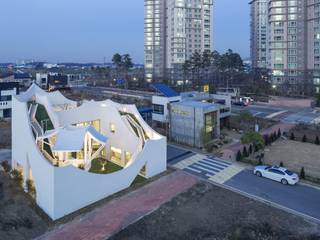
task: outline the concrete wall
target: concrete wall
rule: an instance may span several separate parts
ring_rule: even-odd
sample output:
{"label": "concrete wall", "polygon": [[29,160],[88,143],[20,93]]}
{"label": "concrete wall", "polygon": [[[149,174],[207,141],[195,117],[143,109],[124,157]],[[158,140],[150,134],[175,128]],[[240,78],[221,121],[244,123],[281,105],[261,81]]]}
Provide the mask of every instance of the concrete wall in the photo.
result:
{"label": "concrete wall", "polygon": [[215,131],[216,136],[220,136],[220,118],[219,111],[211,109],[196,108],[177,104],[177,105],[173,104],[171,107],[170,126],[171,136],[174,141],[188,145],[200,148],[204,146],[203,141],[202,133],[205,125],[204,120],[204,114],[211,112],[215,112],[216,116],[215,115],[216,125],[214,126],[216,133]]}

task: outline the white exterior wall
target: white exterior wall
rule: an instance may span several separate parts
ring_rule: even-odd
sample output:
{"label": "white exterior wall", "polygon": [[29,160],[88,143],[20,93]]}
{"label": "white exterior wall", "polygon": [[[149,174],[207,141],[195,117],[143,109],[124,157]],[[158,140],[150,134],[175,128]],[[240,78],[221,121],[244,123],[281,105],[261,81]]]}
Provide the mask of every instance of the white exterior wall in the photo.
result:
{"label": "white exterior wall", "polygon": [[152,113],[152,120],[164,123],[166,123],[169,121],[168,117],[169,113],[168,108],[168,104],[173,102],[177,102],[181,101],[181,96],[171,97],[155,96],[153,96],[152,99],[152,104],[155,104],[164,106],[164,115]]}
{"label": "white exterior wall", "polygon": [[[130,105],[124,106],[108,101],[99,103],[89,102],[78,108],[64,112],[51,112],[52,115],[56,114],[57,124],[60,126],[75,123],[81,121],[86,121],[97,120],[97,117],[101,118],[102,127],[107,129],[108,121],[114,121],[117,125],[115,136],[109,134],[111,143],[131,150],[133,154],[132,158],[122,170],[109,174],[96,174],[85,171],[70,165],[66,167],[55,167],[43,156],[38,147],[32,133],[27,106],[27,97],[32,96],[30,91],[28,95],[21,98],[13,97],[12,136],[12,167],[17,168],[19,166],[23,168],[24,180],[30,178],[29,174],[31,171],[36,190],[36,203],[54,220],[58,219],[77,210],[124,189],[130,186],[144,165],[146,165],[146,177],[148,178],[156,175],[166,170],[166,139],[152,130],[142,119],[140,115],[136,116],[141,125],[150,137],[146,142],[142,151],[137,146],[137,137],[131,136],[132,135],[125,124],[121,124],[122,120],[119,114],[115,109],[122,107],[127,109],[127,111],[136,115],[138,112],[135,107]],[[47,103],[46,107],[50,107],[48,98],[42,95],[35,98]],[[105,111],[101,110],[102,103],[109,104]],[[111,119],[103,123],[107,118]]]}

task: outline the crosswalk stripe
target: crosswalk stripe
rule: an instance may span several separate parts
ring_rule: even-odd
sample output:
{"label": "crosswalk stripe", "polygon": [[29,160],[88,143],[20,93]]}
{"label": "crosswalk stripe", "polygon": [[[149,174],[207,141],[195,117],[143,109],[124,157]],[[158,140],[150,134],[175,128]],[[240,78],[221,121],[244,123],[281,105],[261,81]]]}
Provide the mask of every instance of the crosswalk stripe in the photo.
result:
{"label": "crosswalk stripe", "polygon": [[203,161],[207,161],[220,166],[223,167],[228,167],[231,165],[227,165],[212,159],[203,159]]}
{"label": "crosswalk stripe", "polygon": [[203,162],[203,163],[217,167],[221,169],[223,169],[227,167],[228,167],[230,166],[226,166],[222,164],[216,162],[210,161],[208,159],[204,159],[198,162]]}
{"label": "crosswalk stripe", "polygon": [[219,171],[223,170],[225,168],[223,168],[219,166],[208,163],[201,161],[200,161],[196,164],[199,164],[205,167],[211,168],[215,169]]}
{"label": "crosswalk stripe", "polygon": [[199,165],[195,164],[191,166],[194,168],[199,169],[200,169],[204,171],[204,172],[211,173],[215,174],[216,173],[220,171],[215,170],[211,170],[203,167],[201,166],[197,166]]}
{"label": "crosswalk stripe", "polygon": [[189,167],[184,168],[186,169],[200,174],[201,172],[202,174],[202,171]]}

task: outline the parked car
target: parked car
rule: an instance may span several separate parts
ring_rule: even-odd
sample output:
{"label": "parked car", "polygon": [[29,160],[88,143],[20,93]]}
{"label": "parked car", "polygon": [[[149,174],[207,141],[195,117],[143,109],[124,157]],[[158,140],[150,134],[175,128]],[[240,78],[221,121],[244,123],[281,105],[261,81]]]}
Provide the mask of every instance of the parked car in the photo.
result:
{"label": "parked car", "polygon": [[232,102],[233,105],[238,106],[248,106],[243,102],[237,101],[239,102]]}
{"label": "parked car", "polygon": [[259,177],[263,177],[280,182],[285,185],[290,184],[290,185],[294,185],[299,182],[299,178],[297,174],[292,172],[285,168],[276,166],[256,166],[254,170],[254,174]]}

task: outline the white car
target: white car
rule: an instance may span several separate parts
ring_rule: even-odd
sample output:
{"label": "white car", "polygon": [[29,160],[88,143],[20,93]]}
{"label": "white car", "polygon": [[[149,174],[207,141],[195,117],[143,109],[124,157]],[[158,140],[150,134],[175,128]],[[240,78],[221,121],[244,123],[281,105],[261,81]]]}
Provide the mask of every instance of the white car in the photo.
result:
{"label": "white car", "polygon": [[285,168],[276,166],[256,166],[254,170],[254,173],[256,176],[263,177],[280,182],[285,185],[289,184],[291,185],[295,185],[299,180],[299,178],[297,174],[290,171]]}

